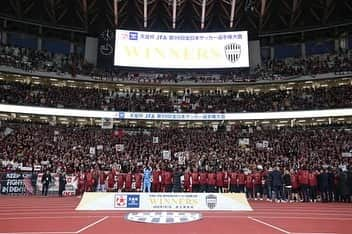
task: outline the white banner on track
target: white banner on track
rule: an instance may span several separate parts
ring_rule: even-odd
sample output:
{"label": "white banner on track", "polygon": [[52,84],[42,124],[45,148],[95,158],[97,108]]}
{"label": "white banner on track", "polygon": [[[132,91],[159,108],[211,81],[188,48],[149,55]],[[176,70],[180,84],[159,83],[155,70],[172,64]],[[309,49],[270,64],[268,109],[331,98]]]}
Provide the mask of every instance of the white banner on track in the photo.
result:
{"label": "white banner on track", "polygon": [[153,210],[164,211],[176,210],[183,211],[228,211],[251,211],[252,209],[247,201],[245,194],[223,193],[224,194],[196,193],[93,193],[85,192],[76,210],[146,210],[155,211]]}

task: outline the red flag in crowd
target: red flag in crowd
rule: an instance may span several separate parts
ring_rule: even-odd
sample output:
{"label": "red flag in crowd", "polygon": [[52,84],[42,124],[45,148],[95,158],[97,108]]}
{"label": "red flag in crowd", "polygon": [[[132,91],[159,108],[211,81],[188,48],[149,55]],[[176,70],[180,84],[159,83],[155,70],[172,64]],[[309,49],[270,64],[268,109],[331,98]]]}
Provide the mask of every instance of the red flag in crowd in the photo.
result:
{"label": "red flag in crowd", "polygon": [[113,132],[113,137],[116,137],[120,139],[123,138],[124,134],[124,133],[123,129],[119,129],[114,131]]}

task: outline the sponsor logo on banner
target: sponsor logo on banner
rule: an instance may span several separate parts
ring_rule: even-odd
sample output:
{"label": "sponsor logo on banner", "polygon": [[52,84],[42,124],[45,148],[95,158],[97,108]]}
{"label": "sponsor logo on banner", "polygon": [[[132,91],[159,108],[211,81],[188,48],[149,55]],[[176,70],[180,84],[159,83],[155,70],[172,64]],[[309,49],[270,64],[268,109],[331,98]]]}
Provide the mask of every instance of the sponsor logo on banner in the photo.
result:
{"label": "sponsor logo on banner", "polygon": [[115,203],[114,207],[119,208],[126,208],[127,206],[127,195],[116,195],[115,198]]}
{"label": "sponsor logo on banner", "polygon": [[206,197],[206,204],[209,209],[214,209],[216,207],[217,203],[217,196],[212,194],[208,195]]}
{"label": "sponsor logo on banner", "polygon": [[128,33],[124,33],[126,32],[122,33],[121,33],[119,37],[121,40],[127,40],[129,36],[128,37]]}
{"label": "sponsor logo on banner", "polygon": [[232,63],[236,63],[239,59],[241,55],[241,45],[234,43],[230,43],[232,44],[227,44],[224,49],[227,60],[231,62]]}
{"label": "sponsor logo on banner", "polygon": [[132,40],[138,40],[138,33],[136,32],[130,32],[129,35],[129,39]]}
{"label": "sponsor logo on banner", "polygon": [[115,202],[114,207],[117,208],[139,208],[140,206],[140,196],[135,194],[128,195],[126,194],[118,194],[116,195],[115,196]]}
{"label": "sponsor logo on banner", "polygon": [[124,119],[125,117],[125,113],[123,112],[118,112],[118,118],[120,119]]}
{"label": "sponsor logo on banner", "polygon": [[127,208],[139,208],[140,206],[140,196],[138,195],[127,195]]}

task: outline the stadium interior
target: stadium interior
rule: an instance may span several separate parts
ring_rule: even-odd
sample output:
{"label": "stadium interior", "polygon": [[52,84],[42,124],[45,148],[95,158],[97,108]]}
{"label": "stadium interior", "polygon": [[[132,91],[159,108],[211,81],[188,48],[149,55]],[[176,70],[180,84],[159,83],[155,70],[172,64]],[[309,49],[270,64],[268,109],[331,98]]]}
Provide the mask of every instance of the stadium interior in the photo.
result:
{"label": "stadium interior", "polygon": [[0,234],[78,234],[103,233],[150,234],[154,233],[187,234],[285,233],[290,234],[349,234],[352,226],[352,1],[345,0],[112,0],[0,0]]}

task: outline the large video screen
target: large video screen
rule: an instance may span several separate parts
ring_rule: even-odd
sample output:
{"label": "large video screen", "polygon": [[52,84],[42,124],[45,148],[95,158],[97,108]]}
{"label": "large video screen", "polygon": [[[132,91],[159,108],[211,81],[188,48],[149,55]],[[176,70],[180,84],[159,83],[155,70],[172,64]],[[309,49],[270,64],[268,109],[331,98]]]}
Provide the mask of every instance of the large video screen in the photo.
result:
{"label": "large video screen", "polygon": [[246,31],[230,32],[204,33],[169,33],[153,32],[137,31],[117,30],[116,33],[114,65],[117,66],[138,67],[153,68],[182,68],[187,69],[230,68],[249,67],[248,42],[248,36]]}

